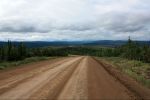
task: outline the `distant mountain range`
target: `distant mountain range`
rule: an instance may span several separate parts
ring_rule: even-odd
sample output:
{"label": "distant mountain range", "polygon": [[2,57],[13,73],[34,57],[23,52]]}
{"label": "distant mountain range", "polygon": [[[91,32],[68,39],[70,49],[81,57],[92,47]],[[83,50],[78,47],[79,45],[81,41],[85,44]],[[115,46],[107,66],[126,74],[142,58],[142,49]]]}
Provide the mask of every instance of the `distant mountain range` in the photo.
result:
{"label": "distant mountain range", "polygon": [[[51,42],[43,41],[32,41],[34,42],[25,41],[24,44],[28,47],[38,47],[53,46],[105,46],[109,47],[110,46],[112,47],[122,45],[126,43],[128,41],[118,40],[100,40],[98,41],[55,41]],[[150,41],[135,41],[138,43],[142,45],[146,44],[150,45]],[[2,42],[1,40],[0,45],[1,46],[5,44],[7,44],[7,42]],[[20,43],[18,42],[12,42],[13,44],[17,45]]]}

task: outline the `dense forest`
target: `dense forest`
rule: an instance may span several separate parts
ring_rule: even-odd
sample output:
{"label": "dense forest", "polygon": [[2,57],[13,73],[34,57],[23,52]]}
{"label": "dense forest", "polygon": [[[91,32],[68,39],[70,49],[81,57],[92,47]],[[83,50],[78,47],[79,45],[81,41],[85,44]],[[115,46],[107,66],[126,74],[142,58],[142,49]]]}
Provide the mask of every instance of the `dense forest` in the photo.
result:
{"label": "dense forest", "polygon": [[35,57],[40,56],[38,57],[43,56],[67,56],[67,53],[63,51],[59,48],[44,47],[42,48],[28,48],[23,44],[25,43],[21,42],[17,45],[14,44],[10,41],[8,41],[7,44],[6,44],[1,47],[0,48],[0,61],[13,61],[22,60],[28,57],[33,57],[37,56]]}
{"label": "dense forest", "polygon": [[16,45],[14,44],[10,41],[6,42],[8,43],[6,44],[1,47],[0,48],[0,61],[13,61],[22,60],[29,57],[42,56],[60,56],[77,55],[88,55],[92,56],[107,57],[118,57],[118,56],[133,60],[139,60],[145,62],[150,62],[150,47],[148,44],[142,45],[139,44],[133,41],[129,38],[128,42],[125,44],[120,46],[114,47],[103,47],[79,46],[61,47],[51,47],[27,48],[23,42],[20,42],[19,45]]}

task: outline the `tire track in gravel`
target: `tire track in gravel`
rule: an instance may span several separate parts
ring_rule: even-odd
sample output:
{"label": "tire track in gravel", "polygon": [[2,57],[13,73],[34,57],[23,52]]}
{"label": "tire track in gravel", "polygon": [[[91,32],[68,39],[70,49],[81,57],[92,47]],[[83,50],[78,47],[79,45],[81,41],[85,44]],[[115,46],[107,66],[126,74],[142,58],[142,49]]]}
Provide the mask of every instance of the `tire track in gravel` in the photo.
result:
{"label": "tire track in gravel", "polygon": [[[23,81],[18,80],[18,85],[17,83],[16,87],[14,83],[10,85],[6,89],[6,91],[1,94],[0,95],[0,100],[53,100],[136,100],[134,99],[140,100],[141,98],[140,98],[136,95],[135,94],[136,91],[132,91],[118,79],[116,78],[118,74],[112,74],[108,71],[112,68],[106,69],[104,64],[100,63],[99,62],[98,60],[91,58],[93,57],[88,57],[78,56],[60,60],[52,63],[48,66],[47,64],[42,67],[38,67],[37,69],[33,69],[29,72],[25,72],[22,74],[16,74],[24,77],[20,77],[17,79],[22,79]],[[3,90],[2,86],[6,85],[5,84],[1,84],[6,81],[4,80],[0,80],[0,90],[1,92]],[[33,75],[33,77],[29,77],[28,75],[31,71]],[[126,81],[130,81],[130,80],[124,77],[121,77]],[[7,80],[13,79],[17,75],[11,77]],[[149,92],[148,92],[143,89],[144,93],[149,94]],[[145,99],[150,98],[150,96],[145,97],[141,99]],[[110,70],[114,73],[116,73],[116,71],[114,70]],[[139,87],[136,90],[140,91]]]}
{"label": "tire track in gravel", "polygon": [[34,100],[39,99],[43,99],[41,100],[45,99],[48,100],[52,100],[56,99],[59,94],[61,91],[62,89],[63,91],[64,84],[65,86],[67,82],[68,84],[68,80],[72,77],[73,72],[79,67],[80,61],[81,63],[83,58],[82,58],[77,61],[68,66],[66,67],[68,68],[64,68],[64,70],[59,73],[45,84],[44,87],[42,87],[35,93],[31,96],[30,95],[30,99],[36,99]]}
{"label": "tire track in gravel", "polygon": [[60,92],[57,98],[55,99],[62,100],[131,100],[136,99],[136,96],[131,92],[125,87],[120,82],[110,75],[109,74],[103,67],[92,58],[90,57],[85,57],[81,62],[68,81],[64,87]]}
{"label": "tire track in gravel", "polygon": [[44,72],[50,69],[56,68],[57,67],[61,64],[66,62],[74,58],[65,58],[67,59],[63,59],[57,62],[52,63],[48,65],[42,66],[37,66],[37,68],[29,71],[25,73],[19,75],[15,75],[9,78],[4,80],[0,80],[0,94],[1,94],[11,89],[24,82],[30,79],[31,78],[35,77],[35,76]]}
{"label": "tire track in gravel", "polygon": [[10,90],[9,91],[2,94],[0,96],[1,99],[17,99],[21,98],[24,99],[22,98],[26,99],[34,92],[35,92],[41,87],[47,83],[47,81],[54,77],[63,70],[67,68],[68,66],[74,62],[75,62],[79,59],[81,59],[81,57],[77,57],[79,58],[74,58],[70,60],[67,62],[63,63],[57,67],[46,71],[38,75],[35,76],[37,77],[34,77],[20,84],[14,88]]}
{"label": "tire track in gravel", "polygon": [[57,98],[59,100],[84,100],[88,99],[88,97],[87,99],[88,95],[87,80],[87,66],[88,68],[86,61],[87,63],[87,58],[85,57],[81,62],[76,69],[67,83],[63,89],[60,93]]}

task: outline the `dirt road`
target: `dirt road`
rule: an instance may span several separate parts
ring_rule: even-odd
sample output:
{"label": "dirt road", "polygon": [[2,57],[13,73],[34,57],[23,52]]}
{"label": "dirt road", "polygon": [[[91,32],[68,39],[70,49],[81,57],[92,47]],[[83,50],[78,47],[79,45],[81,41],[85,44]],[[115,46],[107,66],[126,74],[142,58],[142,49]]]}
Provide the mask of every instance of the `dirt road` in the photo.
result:
{"label": "dirt road", "polygon": [[[44,61],[36,63],[28,64],[18,68],[0,72],[0,100],[38,100],[42,99],[53,100],[87,100],[123,100],[144,99],[150,99],[150,93],[149,89],[143,88],[140,84],[136,83],[138,87],[142,87],[136,91],[128,86],[124,84],[118,79],[105,69],[105,66],[94,59],[90,57],[84,57],[80,56],[82,57],[75,57],[61,58],[48,61]],[[142,93],[137,92],[142,90]]]}

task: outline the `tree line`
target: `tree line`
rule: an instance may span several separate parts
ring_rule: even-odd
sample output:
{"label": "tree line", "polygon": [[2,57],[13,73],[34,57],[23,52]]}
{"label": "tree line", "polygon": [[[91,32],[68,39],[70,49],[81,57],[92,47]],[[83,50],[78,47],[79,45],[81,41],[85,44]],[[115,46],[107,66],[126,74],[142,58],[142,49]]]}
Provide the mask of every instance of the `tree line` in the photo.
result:
{"label": "tree line", "polygon": [[127,43],[126,44],[121,46],[117,48],[118,52],[120,52],[120,56],[131,60],[137,60],[145,62],[150,62],[150,46],[147,44],[148,45],[144,44],[146,45],[141,45],[133,41],[129,38]]}
{"label": "tree line", "polygon": [[15,45],[10,41],[7,42],[7,44],[0,47],[0,61],[13,61],[22,60],[28,57],[43,56],[60,56],[77,55],[87,55],[91,56],[108,57],[122,57],[133,60],[137,60],[145,62],[150,62],[150,46],[148,45],[141,45],[133,41],[129,38],[127,43],[121,46],[113,47],[93,47],[83,46],[61,47],[49,47],[33,48],[29,48],[25,46],[23,42],[21,42],[17,45]]}
{"label": "tree line", "polygon": [[61,48],[44,47],[42,48],[29,48],[25,46],[23,42],[21,42],[17,45],[14,44],[10,41],[8,41],[7,44],[4,45],[0,47],[0,61],[13,61],[22,60],[29,57],[46,56],[67,56],[67,53],[65,51],[61,50]]}
{"label": "tree line", "polygon": [[17,46],[12,44],[11,40],[10,42],[9,40],[5,46],[4,44],[1,48],[0,46],[0,61],[10,61],[17,60],[21,60],[25,58],[27,53],[25,45],[22,43],[21,43]]}
{"label": "tree line", "polygon": [[147,44],[143,44],[143,45],[136,43],[138,42],[133,41],[129,38],[126,44],[119,46],[111,48],[111,47],[84,47],[85,46],[81,47],[68,47],[63,49],[69,54],[80,55],[98,56],[101,57],[121,57],[132,60],[136,60],[150,63],[150,46]]}

